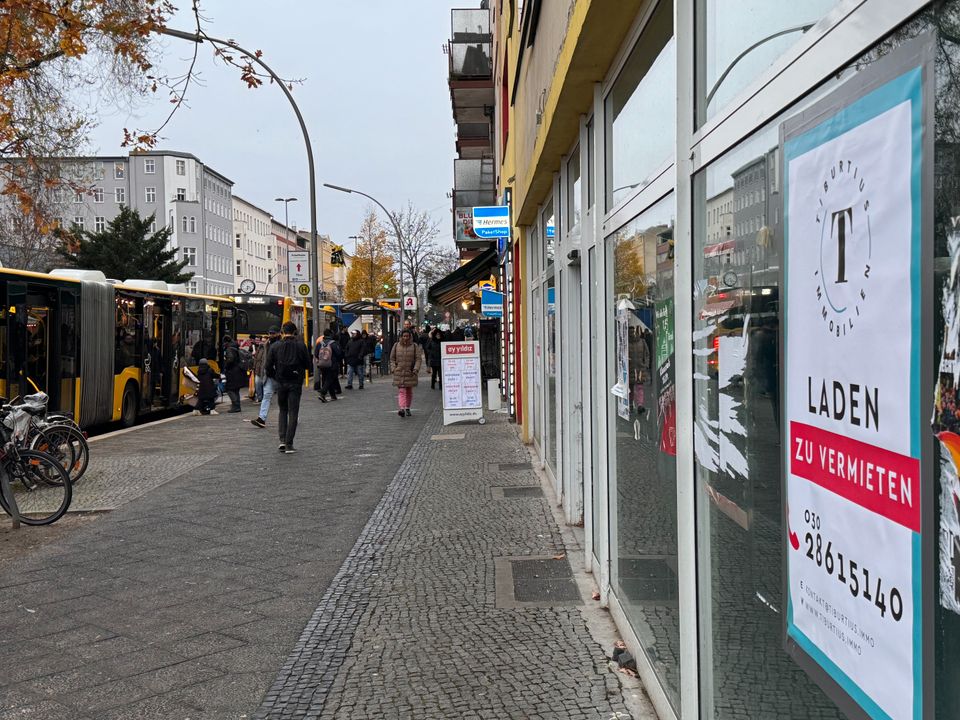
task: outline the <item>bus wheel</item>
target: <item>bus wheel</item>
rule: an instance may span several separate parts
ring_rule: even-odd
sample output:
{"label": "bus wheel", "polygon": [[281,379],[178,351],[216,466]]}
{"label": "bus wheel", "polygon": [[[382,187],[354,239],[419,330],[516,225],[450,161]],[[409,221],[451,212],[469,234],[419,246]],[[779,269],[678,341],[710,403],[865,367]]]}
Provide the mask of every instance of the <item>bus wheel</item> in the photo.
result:
{"label": "bus wheel", "polygon": [[120,422],[123,427],[130,427],[135,424],[137,416],[137,392],[133,383],[128,383],[124,390],[121,406],[121,411]]}

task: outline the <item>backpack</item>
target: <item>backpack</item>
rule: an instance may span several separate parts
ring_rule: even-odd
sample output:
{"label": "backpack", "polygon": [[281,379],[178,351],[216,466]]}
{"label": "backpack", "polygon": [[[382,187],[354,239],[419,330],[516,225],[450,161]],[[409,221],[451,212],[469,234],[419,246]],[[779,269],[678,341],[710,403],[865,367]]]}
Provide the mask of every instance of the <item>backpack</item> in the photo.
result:
{"label": "backpack", "polygon": [[274,364],[277,381],[281,383],[297,383],[303,380],[303,369],[298,356],[300,351],[297,342],[285,340],[277,344],[275,351]]}
{"label": "backpack", "polygon": [[241,367],[245,371],[249,371],[253,366],[254,359],[250,351],[244,348],[239,348],[238,353],[239,354],[238,361]]}
{"label": "backpack", "polygon": [[333,351],[330,343],[322,343],[317,347],[316,356],[317,368],[326,369],[333,367]]}

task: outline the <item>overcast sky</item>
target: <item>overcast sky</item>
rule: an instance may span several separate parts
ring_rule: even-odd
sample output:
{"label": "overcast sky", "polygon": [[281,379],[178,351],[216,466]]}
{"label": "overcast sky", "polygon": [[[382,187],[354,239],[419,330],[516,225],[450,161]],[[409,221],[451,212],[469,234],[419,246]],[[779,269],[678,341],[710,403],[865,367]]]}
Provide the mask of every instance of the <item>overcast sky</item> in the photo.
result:
{"label": "overcast sky", "polygon": [[[447,81],[447,59],[441,48],[450,37],[450,8],[479,6],[479,2],[362,0],[203,0],[209,35],[233,39],[248,50],[263,50],[263,58],[280,76],[304,79],[293,91],[309,128],[317,166],[318,230],[353,249],[349,236],[356,234],[368,203],[364,198],[326,190],[323,181],[353,187],[374,196],[392,210],[410,200],[441,223],[441,241],[452,246],[448,192],[451,188],[455,135]],[[298,197],[300,202],[290,203],[290,224],[309,228],[308,173],[303,141],[294,114],[279,88],[267,86],[248,91],[235,70],[213,61],[210,49],[202,46],[198,66],[203,85],[191,87],[187,102],[164,132],[158,148],[190,152],[235,183],[233,192],[283,220],[283,205],[275,197]],[[139,105],[131,116],[129,109],[101,111],[92,150],[104,154],[119,153],[123,127],[154,129],[171,107],[162,93]],[[163,72],[181,74],[192,49],[188,42],[167,39]],[[183,11],[169,26],[191,31],[190,19]]]}

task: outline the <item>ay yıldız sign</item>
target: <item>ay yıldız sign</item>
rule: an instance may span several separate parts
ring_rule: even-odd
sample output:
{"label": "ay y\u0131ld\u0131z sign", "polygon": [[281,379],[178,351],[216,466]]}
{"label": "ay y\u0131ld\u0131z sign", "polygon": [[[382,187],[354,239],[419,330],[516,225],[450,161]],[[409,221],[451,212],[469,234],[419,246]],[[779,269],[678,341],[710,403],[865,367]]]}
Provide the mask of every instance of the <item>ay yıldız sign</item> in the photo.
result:
{"label": "ay y\u0131ld\u0131z sign", "polygon": [[817,120],[788,122],[781,131],[784,172],[784,297],[783,313],[785,518],[787,612],[785,620],[788,651],[830,691],[866,717],[920,720],[923,716],[922,548],[920,403],[921,325],[921,250],[924,66],[916,63],[908,69],[887,70],[886,80],[854,99],[840,95],[825,99],[829,112],[807,114]]}

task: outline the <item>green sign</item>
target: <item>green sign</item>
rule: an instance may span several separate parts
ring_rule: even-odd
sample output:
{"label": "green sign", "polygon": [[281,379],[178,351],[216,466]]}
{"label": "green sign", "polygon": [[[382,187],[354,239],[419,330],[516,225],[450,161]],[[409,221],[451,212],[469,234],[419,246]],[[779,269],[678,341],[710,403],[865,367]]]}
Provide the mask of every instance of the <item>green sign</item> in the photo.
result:
{"label": "green sign", "polygon": [[655,326],[654,330],[656,349],[656,363],[659,368],[674,352],[674,305],[672,297],[655,304]]}

